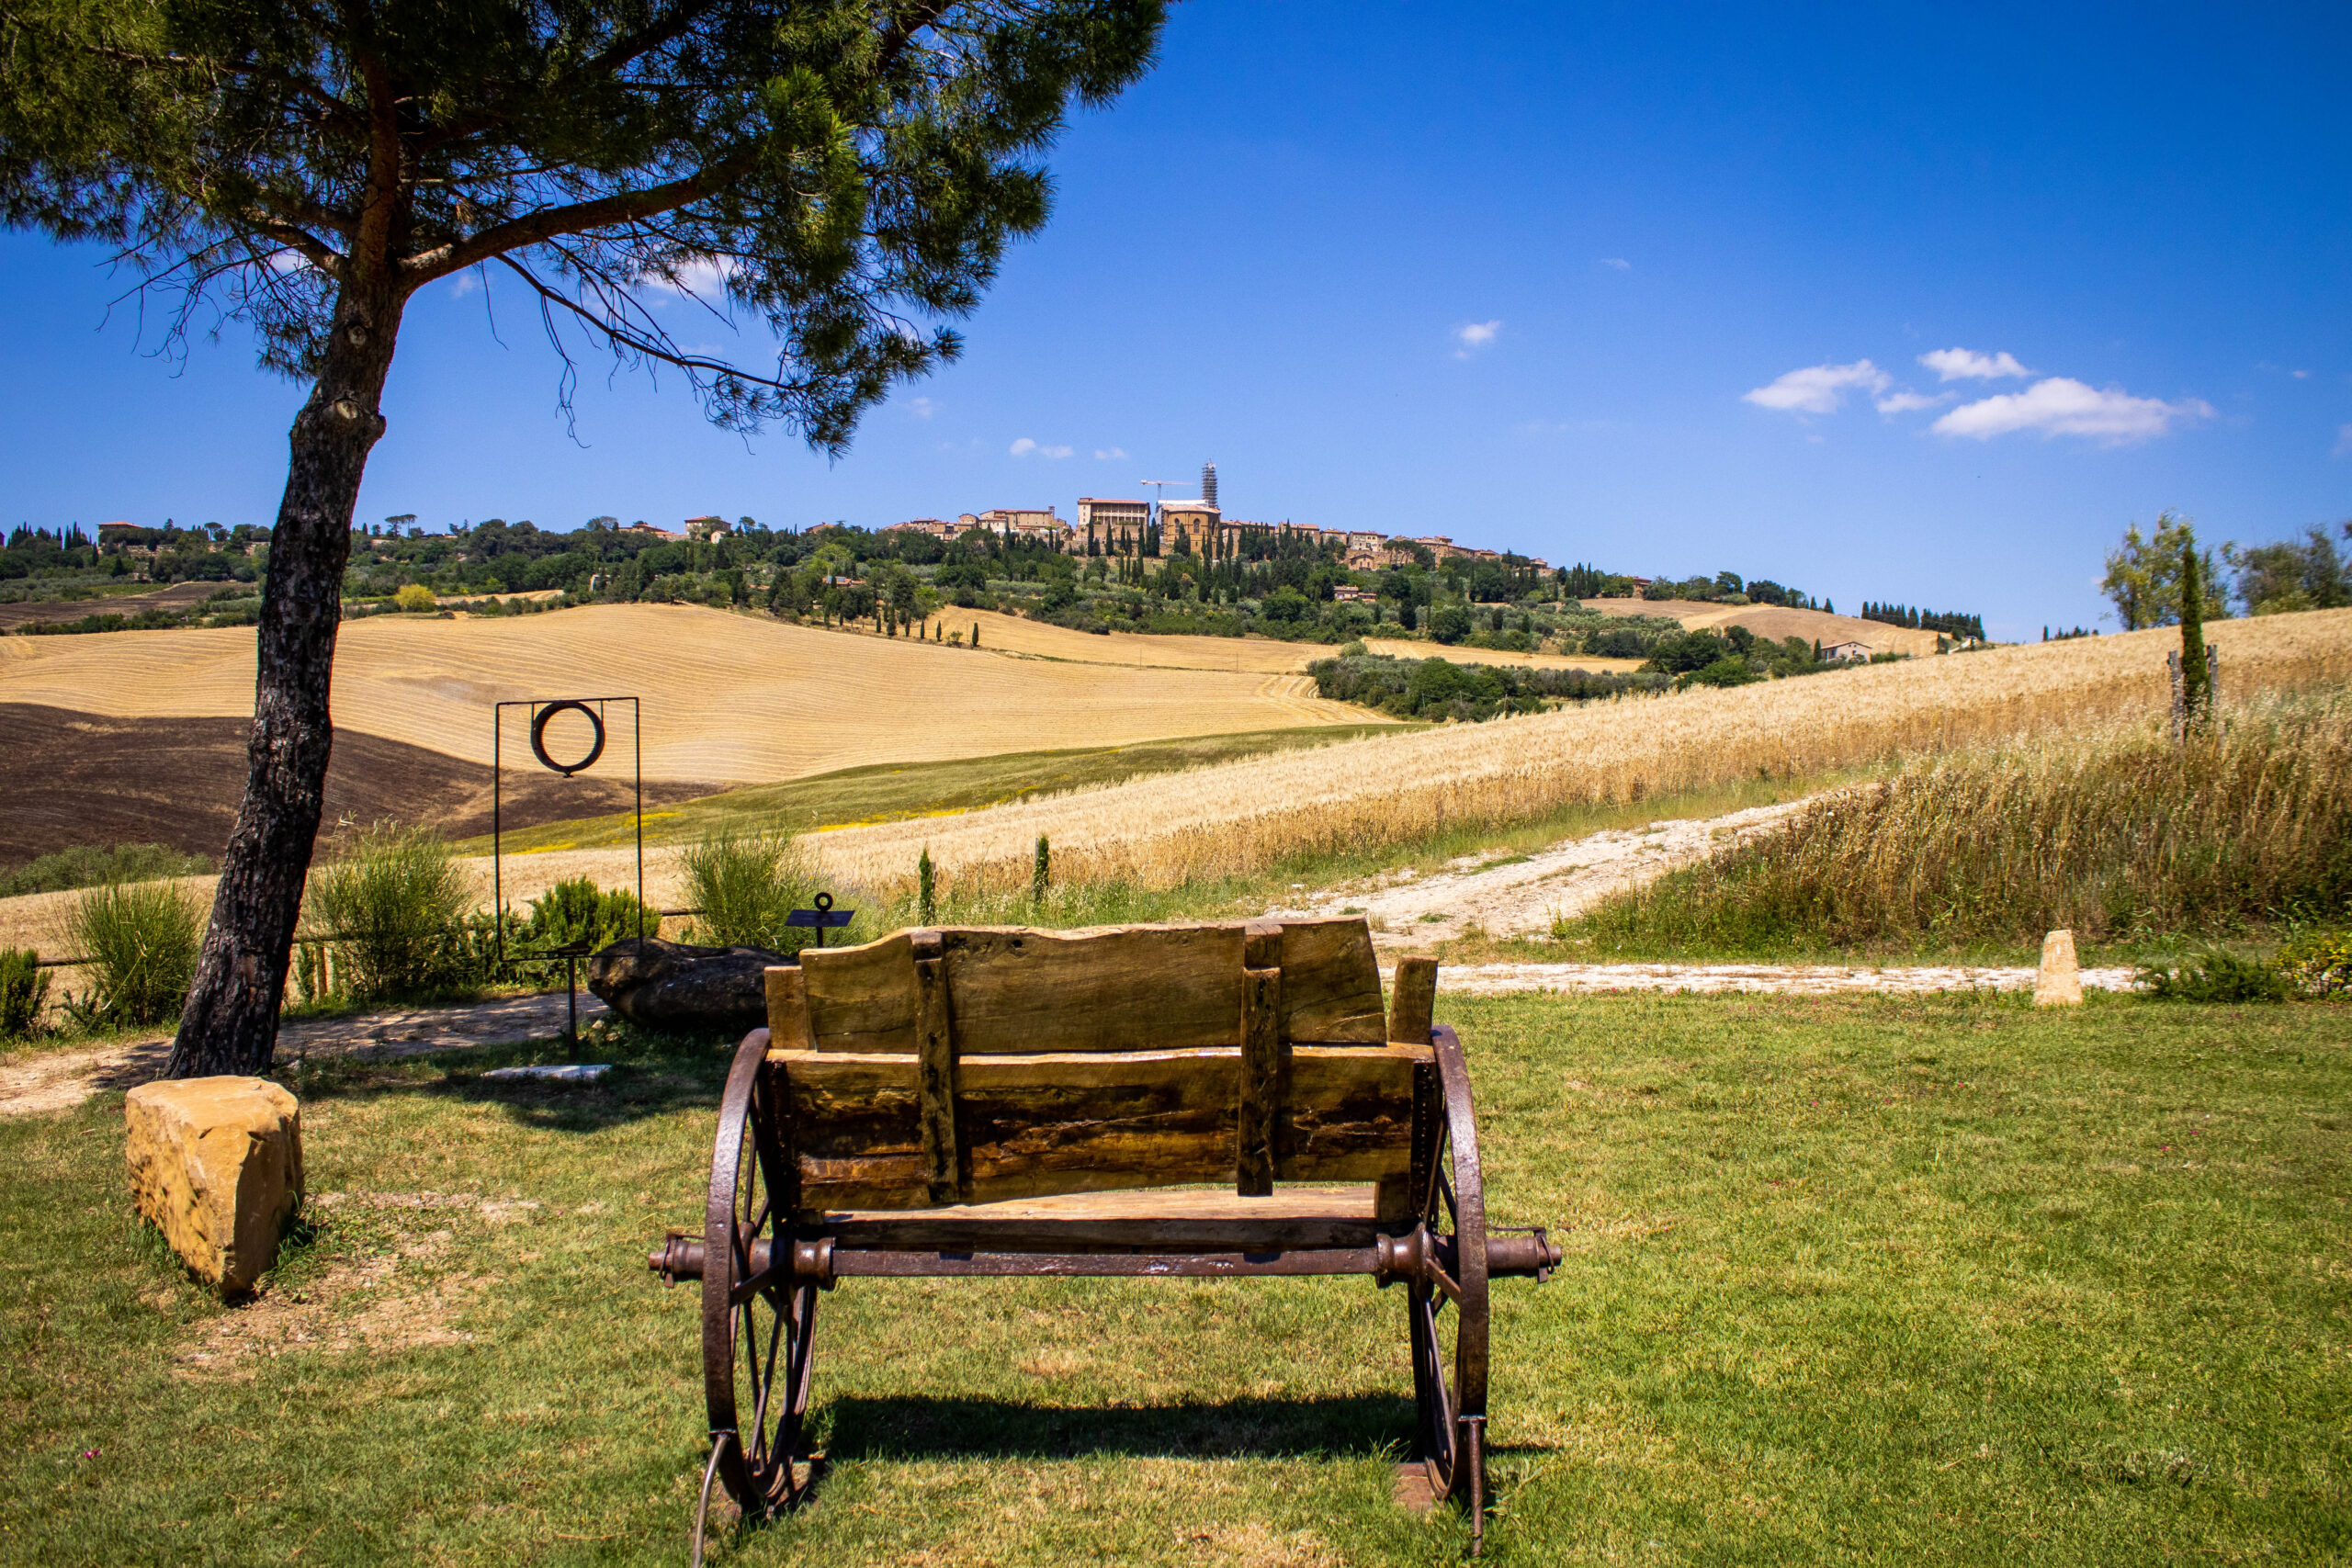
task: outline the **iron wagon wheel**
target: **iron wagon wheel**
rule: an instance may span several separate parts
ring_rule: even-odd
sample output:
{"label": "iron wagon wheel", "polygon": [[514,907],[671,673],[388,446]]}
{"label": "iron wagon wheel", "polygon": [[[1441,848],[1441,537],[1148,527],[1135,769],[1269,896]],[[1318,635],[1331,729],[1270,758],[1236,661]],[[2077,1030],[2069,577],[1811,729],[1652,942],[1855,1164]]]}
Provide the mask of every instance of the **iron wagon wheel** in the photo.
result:
{"label": "iron wagon wheel", "polygon": [[720,1107],[706,1217],[702,1311],[707,1407],[718,1479],[748,1517],[797,1504],[812,1477],[802,1429],[808,1397],[816,1284],[795,1284],[789,1213],[781,1207],[786,1155],[775,1134],[776,1121],[764,1066],[766,1031],[747,1037],[729,1071]]}
{"label": "iron wagon wheel", "polygon": [[1417,1446],[1434,1496],[1462,1501],[1472,1509],[1474,1532],[1482,1533],[1485,1495],[1483,1429],[1487,1401],[1489,1317],[1487,1237],[1482,1176],[1468,1077],[1454,1031],[1441,1025],[1432,1032],[1442,1108],[1436,1147],[1419,1212],[1436,1266],[1408,1282],[1407,1295],[1417,1407]]}

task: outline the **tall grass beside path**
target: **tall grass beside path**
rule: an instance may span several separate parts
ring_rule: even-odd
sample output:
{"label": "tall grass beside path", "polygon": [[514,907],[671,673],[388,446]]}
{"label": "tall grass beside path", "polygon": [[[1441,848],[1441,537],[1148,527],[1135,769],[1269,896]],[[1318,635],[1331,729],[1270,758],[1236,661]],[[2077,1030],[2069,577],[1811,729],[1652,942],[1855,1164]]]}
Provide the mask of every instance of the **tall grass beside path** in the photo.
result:
{"label": "tall grass beside path", "polygon": [[1838,793],[1752,840],[1595,908],[1582,923],[1592,941],[1651,950],[1769,951],[1777,947],[2033,942],[2044,931],[2065,927],[2092,941],[2191,933],[2218,936],[2259,921],[2339,909],[2352,895],[2352,699],[2340,695],[2225,705],[2217,723],[2175,741],[2158,720],[2112,721],[2083,733],[2018,741],[1922,761],[1890,780]]}
{"label": "tall grass beside path", "polygon": [[[1051,835],[1059,883],[1121,882],[1159,889],[1244,877],[1306,857],[1359,855],[1461,828],[1503,828],[1577,808],[1703,790],[1740,781],[1812,778],[2113,718],[2165,714],[2170,696],[2165,656],[2177,637],[2166,630],[1957,654],[1727,689],[1600,703],[1553,713],[1363,740],[931,821],[848,829],[814,837],[810,852],[836,875],[876,890],[901,891],[926,845],[944,876],[960,888],[1014,887],[1027,881],[1035,838]],[[2211,625],[2225,694],[2241,700],[2257,693],[2352,681],[2352,611],[2328,611]]]}

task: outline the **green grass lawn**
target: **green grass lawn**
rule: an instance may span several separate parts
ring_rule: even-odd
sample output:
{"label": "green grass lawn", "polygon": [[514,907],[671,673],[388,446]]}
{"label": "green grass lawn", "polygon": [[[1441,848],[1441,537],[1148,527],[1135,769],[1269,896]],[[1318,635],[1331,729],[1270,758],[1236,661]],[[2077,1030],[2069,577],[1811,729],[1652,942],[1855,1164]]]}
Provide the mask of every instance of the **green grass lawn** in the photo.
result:
{"label": "green grass lawn", "polygon": [[[1567,1260],[1549,1284],[1498,1286],[1494,1562],[2000,1563],[2352,1561],[2352,1014],[2339,1007],[2205,1008],[2109,998],[2041,1014],[2012,999],[1522,998],[1451,1002],[1476,1076],[1497,1219],[1563,1223]],[[658,1286],[640,1260],[664,1226],[697,1226],[721,1049],[647,1042],[605,1088],[491,1085],[478,1071],[531,1051],[340,1070],[302,1083],[312,1229],[254,1305],[226,1311],[187,1282],[126,1210],[118,1096],[65,1115],[0,1122],[6,1458],[0,1458],[0,1557],[37,1562],[680,1562],[704,1450],[693,1294]],[[822,1300],[816,1424],[834,1466],[813,1509],[723,1544],[715,1560],[774,1564],[1133,1562],[1298,1567],[1451,1562],[1465,1540],[1458,1520],[1406,1516],[1387,1500],[1409,1397],[1400,1296],[1357,1282],[856,1282]]]}

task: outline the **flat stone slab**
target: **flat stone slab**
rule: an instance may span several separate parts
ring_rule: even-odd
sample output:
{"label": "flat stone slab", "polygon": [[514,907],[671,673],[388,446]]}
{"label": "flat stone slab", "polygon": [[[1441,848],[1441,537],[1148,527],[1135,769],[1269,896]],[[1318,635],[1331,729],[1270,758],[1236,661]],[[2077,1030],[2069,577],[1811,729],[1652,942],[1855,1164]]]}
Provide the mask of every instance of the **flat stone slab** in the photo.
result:
{"label": "flat stone slab", "polygon": [[578,1064],[574,1063],[515,1066],[493,1069],[480,1076],[486,1079],[508,1080],[527,1079],[594,1083],[601,1080],[612,1071],[611,1064]]}

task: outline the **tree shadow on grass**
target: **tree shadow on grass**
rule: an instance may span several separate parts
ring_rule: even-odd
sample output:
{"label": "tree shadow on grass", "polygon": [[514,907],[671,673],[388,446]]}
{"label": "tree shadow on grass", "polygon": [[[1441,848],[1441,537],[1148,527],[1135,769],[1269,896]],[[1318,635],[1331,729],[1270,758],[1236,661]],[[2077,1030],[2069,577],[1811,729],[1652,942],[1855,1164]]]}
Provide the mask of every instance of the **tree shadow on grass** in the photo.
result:
{"label": "tree shadow on grass", "polygon": [[620,1040],[581,1043],[579,1060],[608,1064],[613,1070],[598,1081],[489,1077],[499,1067],[567,1063],[572,1059],[560,1038],[488,1044],[374,1062],[347,1058],[285,1066],[272,1075],[306,1103],[362,1102],[396,1095],[470,1105],[499,1105],[519,1125],[536,1129],[588,1134],[684,1110],[716,1113],[735,1043],[634,1032]]}

